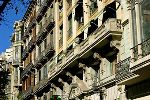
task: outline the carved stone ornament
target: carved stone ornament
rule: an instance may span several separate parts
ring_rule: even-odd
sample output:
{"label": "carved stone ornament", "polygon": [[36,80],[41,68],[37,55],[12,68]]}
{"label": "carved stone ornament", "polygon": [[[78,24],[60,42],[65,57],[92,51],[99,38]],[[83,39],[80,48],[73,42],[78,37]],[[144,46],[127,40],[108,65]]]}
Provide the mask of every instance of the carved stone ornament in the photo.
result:
{"label": "carved stone ornament", "polygon": [[116,40],[112,40],[110,43],[110,47],[116,47],[118,50],[120,46],[120,41]]}

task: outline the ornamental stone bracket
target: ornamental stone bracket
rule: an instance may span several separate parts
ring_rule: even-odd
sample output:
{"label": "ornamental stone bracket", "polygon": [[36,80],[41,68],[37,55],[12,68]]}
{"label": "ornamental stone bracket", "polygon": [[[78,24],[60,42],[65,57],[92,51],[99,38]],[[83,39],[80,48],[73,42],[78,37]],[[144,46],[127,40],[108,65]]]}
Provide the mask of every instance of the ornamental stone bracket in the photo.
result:
{"label": "ornamental stone bracket", "polygon": [[119,51],[120,45],[121,44],[119,40],[112,40],[110,43],[110,47],[113,48],[114,47],[118,49]]}

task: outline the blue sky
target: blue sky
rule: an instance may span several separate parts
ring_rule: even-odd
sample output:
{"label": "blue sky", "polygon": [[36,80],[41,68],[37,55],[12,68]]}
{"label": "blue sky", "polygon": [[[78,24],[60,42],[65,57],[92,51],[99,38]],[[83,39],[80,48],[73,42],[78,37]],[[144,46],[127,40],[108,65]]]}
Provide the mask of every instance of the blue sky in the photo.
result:
{"label": "blue sky", "polygon": [[5,10],[7,9],[4,10],[5,14],[3,15],[5,15],[3,20],[5,21],[0,22],[1,23],[0,28],[0,55],[2,51],[3,52],[8,48],[12,45],[11,44],[10,40],[11,36],[14,31],[13,29],[13,25],[16,20],[21,20],[24,15],[25,12],[27,7],[24,6],[24,4],[23,6],[21,2],[17,2],[21,0],[15,0],[16,2],[15,4],[14,0],[11,0],[12,3],[16,5],[17,5],[18,9],[19,9],[17,15],[16,12],[14,9]]}

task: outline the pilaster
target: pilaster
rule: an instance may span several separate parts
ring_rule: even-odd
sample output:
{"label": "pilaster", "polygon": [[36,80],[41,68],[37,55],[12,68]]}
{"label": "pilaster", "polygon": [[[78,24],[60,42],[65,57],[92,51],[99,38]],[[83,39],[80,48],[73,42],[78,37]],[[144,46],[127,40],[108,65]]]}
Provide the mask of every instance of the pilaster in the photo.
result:
{"label": "pilaster", "polygon": [[[133,33],[133,25],[132,16],[131,5],[131,1],[127,0],[127,5],[129,17],[128,19],[129,21],[129,25],[130,39],[131,42],[130,47],[133,48],[134,46],[134,41],[133,43],[134,38]],[[133,51],[134,53],[133,49],[130,49],[131,61],[132,63],[134,60],[134,54]]]}
{"label": "pilaster", "polygon": [[55,42],[55,46],[56,56],[59,52],[59,2],[56,0],[55,3],[55,13],[54,11],[55,18],[54,16],[55,20],[55,40],[54,38]]}
{"label": "pilaster", "polygon": [[140,46],[141,42],[142,44],[142,39],[141,41],[142,36],[141,31],[142,33],[141,28],[141,24],[140,15],[141,17],[140,11],[139,4],[138,0],[135,0],[135,4],[136,18],[136,23],[137,31],[137,35],[138,49],[138,58],[139,60],[142,56],[141,44]]}
{"label": "pilaster", "polygon": [[67,14],[67,1],[65,0],[63,0],[63,51],[66,52],[67,44],[67,17],[68,19]]}

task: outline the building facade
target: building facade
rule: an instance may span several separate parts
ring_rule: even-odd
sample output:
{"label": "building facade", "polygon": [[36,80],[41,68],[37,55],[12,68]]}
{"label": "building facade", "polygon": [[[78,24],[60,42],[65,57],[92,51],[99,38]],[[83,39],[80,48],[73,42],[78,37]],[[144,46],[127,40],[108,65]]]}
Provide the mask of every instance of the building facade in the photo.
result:
{"label": "building facade", "polygon": [[27,100],[53,100],[57,99],[66,100],[125,100],[129,99],[134,100],[146,100],[150,99],[149,72],[149,39],[150,35],[149,34],[150,16],[149,10],[150,0],[37,0],[33,0],[29,6],[27,11],[22,20],[24,24],[24,29],[22,37],[23,43],[23,50],[22,54],[23,70],[21,74],[22,90],[22,99]]}
{"label": "building facade", "polygon": [[23,32],[23,25],[24,25],[22,21],[16,21],[14,24],[14,34],[13,32],[12,37],[11,39],[13,52],[12,55],[13,55],[12,60],[11,75],[11,94],[12,92],[11,100],[18,100],[21,89],[22,91],[21,85],[22,87],[21,79],[21,75],[22,67],[23,67],[21,58],[23,46],[22,36]]}

